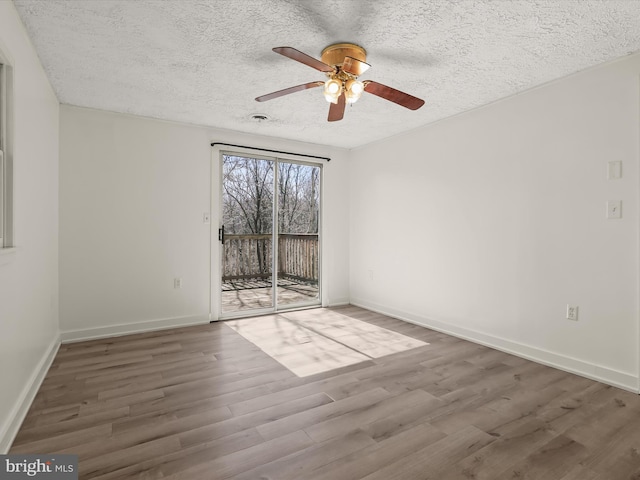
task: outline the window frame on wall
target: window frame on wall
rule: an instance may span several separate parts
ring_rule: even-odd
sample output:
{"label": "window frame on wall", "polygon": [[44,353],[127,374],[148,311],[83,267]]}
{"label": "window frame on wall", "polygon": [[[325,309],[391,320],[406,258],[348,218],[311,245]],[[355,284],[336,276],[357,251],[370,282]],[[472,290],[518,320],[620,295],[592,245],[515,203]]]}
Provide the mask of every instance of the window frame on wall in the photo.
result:
{"label": "window frame on wall", "polygon": [[6,251],[14,247],[13,228],[13,122],[13,69],[4,52],[0,48],[0,251]]}

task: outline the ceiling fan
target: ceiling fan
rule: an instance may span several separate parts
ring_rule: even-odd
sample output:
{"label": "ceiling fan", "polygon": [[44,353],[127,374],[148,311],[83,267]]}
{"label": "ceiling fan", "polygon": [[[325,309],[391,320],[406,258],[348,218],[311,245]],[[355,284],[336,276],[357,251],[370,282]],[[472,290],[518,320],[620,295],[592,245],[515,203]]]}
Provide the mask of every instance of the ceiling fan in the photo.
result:
{"label": "ceiling fan", "polygon": [[262,102],[307,89],[324,86],[323,92],[326,100],[330,103],[328,122],[337,121],[343,119],[346,103],[355,103],[361,96],[363,92],[367,92],[412,110],[418,110],[425,102],[421,99],[374,81],[368,80],[360,81],[356,79],[371,67],[366,61],[366,53],[365,49],[357,45],[349,43],[338,43],[326,47],[322,52],[319,60],[291,47],[275,47],[273,51],[325,73],[329,79],[325,81],[315,81],[295,86],[257,97],[255,101]]}

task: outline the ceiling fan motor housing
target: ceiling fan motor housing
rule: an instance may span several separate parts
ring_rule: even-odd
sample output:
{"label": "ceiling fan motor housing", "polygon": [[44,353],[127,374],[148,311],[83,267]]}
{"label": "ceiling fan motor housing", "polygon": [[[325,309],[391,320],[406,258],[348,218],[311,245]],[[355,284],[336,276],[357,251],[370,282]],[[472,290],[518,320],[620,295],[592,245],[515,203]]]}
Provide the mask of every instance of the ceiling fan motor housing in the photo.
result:
{"label": "ceiling fan motor housing", "polygon": [[351,57],[366,63],[366,53],[365,49],[357,45],[349,43],[338,43],[329,46],[324,49],[321,54],[321,61],[326,64],[334,66],[340,66],[343,64],[345,57]]}

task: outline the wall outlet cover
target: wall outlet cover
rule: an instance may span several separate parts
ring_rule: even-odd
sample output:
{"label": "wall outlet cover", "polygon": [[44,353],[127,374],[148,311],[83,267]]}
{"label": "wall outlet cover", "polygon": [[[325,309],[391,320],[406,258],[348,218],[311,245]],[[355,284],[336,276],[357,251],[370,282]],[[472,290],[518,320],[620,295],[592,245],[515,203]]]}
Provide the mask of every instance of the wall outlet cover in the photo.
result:
{"label": "wall outlet cover", "polygon": [[621,201],[617,200],[615,201],[607,201],[607,219],[620,219],[621,217]]}

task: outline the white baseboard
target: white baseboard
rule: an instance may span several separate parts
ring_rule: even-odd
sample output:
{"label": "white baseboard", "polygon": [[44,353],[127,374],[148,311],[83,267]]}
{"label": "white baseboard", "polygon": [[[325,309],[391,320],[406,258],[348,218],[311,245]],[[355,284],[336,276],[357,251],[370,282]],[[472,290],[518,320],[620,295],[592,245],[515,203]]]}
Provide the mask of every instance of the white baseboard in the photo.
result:
{"label": "white baseboard", "polygon": [[575,374],[636,393],[640,393],[639,378],[631,374],[595,364],[521,343],[449,324],[448,323],[422,317],[417,315],[386,307],[366,300],[351,298],[351,304],[393,317],[401,320],[483,345],[529,360]]}
{"label": "white baseboard", "polygon": [[60,339],[57,335],[47,349],[22,391],[9,416],[9,420],[0,431],[0,454],[6,454],[9,450],[14,440],[45,377],[54,359],[60,345]]}
{"label": "white baseboard", "polygon": [[349,299],[350,298],[337,298],[339,299],[334,299],[321,306],[324,307],[336,307],[349,305],[351,303]]}
{"label": "white baseboard", "polygon": [[347,306],[351,304],[349,301],[344,301],[346,302],[337,302],[327,305],[327,307],[338,307]]}
{"label": "white baseboard", "polygon": [[110,326],[92,328],[88,329],[66,330],[61,332],[61,339],[62,343],[68,343],[133,334],[195,325],[208,324],[210,321],[208,314],[202,314],[182,317],[159,319],[126,324],[121,324]]}

